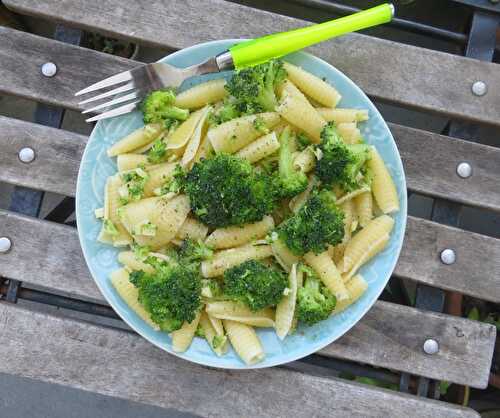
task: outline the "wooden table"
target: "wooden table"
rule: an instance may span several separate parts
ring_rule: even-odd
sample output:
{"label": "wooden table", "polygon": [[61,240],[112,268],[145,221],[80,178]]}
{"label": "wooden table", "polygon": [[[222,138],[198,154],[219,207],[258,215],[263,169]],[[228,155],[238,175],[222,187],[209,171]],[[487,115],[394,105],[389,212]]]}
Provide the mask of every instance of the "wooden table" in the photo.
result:
{"label": "wooden table", "polygon": [[[90,276],[82,256],[75,228],[60,223],[55,215],[44,221],[36,217],[43,190],[68,196],[60,211],[71,213],[79,163],[87,137],[59,129],[65,109],[78,109],[74,92],[109,75],[134,67],[139,63],[79,47],[81,30],[58,28],[54,40],[0,26],[0,93],[39,101],[34,124],[0,116],[0,181],[17,185],[11,211],[0,211],[0,237],[9,237],[13,247],[0,255],[0,275],[7,279],[0,288],[6,300],[0,303],[0,371],[205,416],[308,416],[374,416],[467,417],[478,416],[473,410],[437,401],[440,380],[482,389],[487,386],[496,333],[494,326],[441,313],[443,289],[500,303],[500,240],[449,226],[450,218],[439,218],[439,213],[457,214],[461,204],[500,212],[500,149],[390,123],[404,162],[409,191],[435,197],[436,222],[409,216],[403,250],[392,280],[407,279],[418,283],[417,304],[432,310],[379,301],[347,335],[305,360],[270,369],[247,371],[223,371],[195,365],[165,353],[123,327],[106,327],[91,320],[82,322],[65,315],[54,315],[14,304],[17,298],[45,302],[106,317],[114,317]],[[311,48],[311,52],[336,66],[375,99],[471,122],[500,125],[500,65],[356,34],[352,34]],[[19,13],[49,19],[68,26],[174,50],[209,40],[240,37],[252,37],[305,25],[304,21],[220,0],[121,1],[115,0],[3,0],[4,5]],[[401,391],[381,389],[337,378],[339,369],[398,383]],[[24,146],[35,150],[36,158],[31,163],[22,163],[17,155]],[[472,168],[472,176],[464,179],[457,175],[457,165],[465,160]],[[440,253],[447,248],[455,251],[457,261],[448,265],[441,262]],[[57,75],[48,78],[41,73],[42,63],[56,63]],[[425,354],[423,344],[432,338],[440,344],[437,354]],[[487,94],[478,97],[470,89],[479,80],[489,88]]]}

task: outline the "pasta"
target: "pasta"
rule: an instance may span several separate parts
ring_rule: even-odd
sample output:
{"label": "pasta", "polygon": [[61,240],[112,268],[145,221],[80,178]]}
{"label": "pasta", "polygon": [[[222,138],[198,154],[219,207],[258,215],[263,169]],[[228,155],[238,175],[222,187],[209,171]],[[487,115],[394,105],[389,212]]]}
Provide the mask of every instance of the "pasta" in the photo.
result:
{"label": "pasta", "polygon": [[242,360],[248,365],[251,365],[259,362],[263,360],[265,356],[262,346],[254,329],[247,325],[234,321],[228,320],[224,320],[223,323],[230,341],[233,347]]}
{"label": "pasta", "polygon": [[360,227],[366,227],[373,217],[373,200],[372,195],[370,191],[366,191],[354,197],[354,202],[359,223]]}
{"label": "pasta", "polygon": [[363,109],[359,109],[323,108],[318,108],[317,110],[324,119],[329,122],[332,121],[338,124],[354,122],[360,122],[368,120],[368,111]]}
{"label": "pasta", "polygon": [[305,173],[307,173],[312,170],[315,166],[315,158],[314,154],[311,149],[307,148],[297,154],[293,163],[295,168]]}
{"label": "pasta", "polygon": [[336,306],[332,314],[337,314],[343,311],[348,307],[357,301],[364,293],[368,289],[368,284],[363,277],[359,274],[357,274],[348,281],[346,283],[346,287],[350,298],[337,302]]}
{"label": "pasta", "polygon": [[224,79],[216,79],[195,86],[178,94],[175,101],[175,105],[182,108],[193,109],[200,108],[208,104],[214,103],[224,98],[227,94],[225,87],[226,83]]}
{"label": "pasta", "polygon": [[247,159],[249,162],[254,163],[272,154],[278,150],[280,146],[275,132],[271,133],[263,136],[239,150],[236,154],[239,157]]}
{"label": "pasta", "polygon": [[385,237],[388,237],[394,225],[394,220],[385,214],[369,222],[368,225],[356,234],[347,244],[344,255],[343,266],[344,271],[350,271],[356,266],[358,267],[374,255],[373,251],[380,252],[380,244],[379,240],[385,240]]}
{"label": "pasta", "polygon": [[[123,247],[117,256],[122,268],[110,274],[110,281],[121,298],[133,311],[156,331],[169,333],[173,350],[180,353],[187,351],[195,337],[203,338],[216,356],[225,356],[230,345],[246,364],[252,365],[265,359],[264,349],[255,329],[266,328],[283,340],[299,327],[311,325],[343,311],[361,298],[370,285],[357,271],[388,245],[395,221],[390,215],[400,209],[396,187],[376,147],[364,145],[359,125],[369,118],[368,110],[336,107],[342,97],[334,86],[297,66],[285,63],[266,67],[266,71],[277,71],[273,85],[262,88],[260,68],[252,67],[232,76],[243,78],[229,82],[219,79],[200,84],[175,95],[173,90],[156,91],[146,97],[141,107],[145,120],[162,123],[149,123],[108,148],[108,155],[116,158],[118,172],[107,179],[104,194],[104,205],[93,212],[103,224],[97,239],[102,243]],[[334,124],[339,136],[350,147],[337,143]],[[321,291],[325,300],[311,296]]]}
{"label": "pasta", "polygon": [[261,130],[257,129],[255,121],[259,119],[266,128],[270,129],[279,123],[280,119],[279,115],[273,112],[269,112],[250,116],[246,116],[231,120],[209,130],[207,134],[212,146],[217,153],[223,152],[230,153],[234,153],[247,145],[262,135]]}
{"label": "pasta", "polygon": [[320,134],[326,122],[311,104],[302,100],[296,96],[286,94],[277,110],[282,117],[291,124],[299,128],[308,134],[315,143],[320,143]]}
{"label": "pasta", "polygon": [[310,97],[321,104],[328,107],[335,107],[342,97],[335,88],[318,77],[306,71],[301,68],[289,63],[285,63],[284,67],[288,74],[288,78],[303,92]]}
{"label": "pasta", "polygon": [[229,301],[218,301],[216,302],[211,302],[207,303],[206,308],[207,313],[211,316],[222,320],[227,319],[258,327],[274,327],[274,313],[272,309],[267,308],[255,312],[250,310],[247,306],[241,303]]}
{"label": "pasta", "polygon": [[340,123],[336,126],[338,131],[345,143],[350,144],[354,144],[362,142],[362,137],[359,129],[357,128],[356,123],[352,122],[353,123]]}
{"label": "pasta", "polygon": [[286,272],[290,272],[293,264],[298,263],[299,257],[293,254],[286,246],[283,242],[277,239],[272,242],[271,246],[273,254],[279,264],[283,267]]}
{"label": "pasta", "polygon": [[151,320],[149,313],[145,309],[138,301],[138,290],[129,280],[129,273],[124,269],[113,271],[110,277],[112,285],[120,296],[136,314],[155,330],[159,330],[159,326]]}
{"label": "pasta", "polygon": [[172,332],[172,349],[176,352],[183,352],[187,350],[191,343],[194,337],[200,318],[201,314],[199,311],[191,322],[184,322],[181,328],[177,330]]}
{"label": "pasta", "polygon": [[[219,356],[224,355],[227,351],[228,347],[227,338],[224,334],[222,327],[222,322],[219,320],[222,331],[222,341],[219,342],[216,337],[221,335],[216,332],[216,331],[211,322],[207,313],[202,311],[200,318],[199,324],[201,325],[206,340],[214,352]],[[214,342],[218,342],[219,344],[214,344]]]}
{"label": "pasta", "polygon": [[105,204],[105,213],[104,215],[105,221],[109,221],[116,229],[115,233],[111,237],[114,246],[126,246],[131,242],[131,238],[122,224],[118,214],[118,210],[122,206],[120,202],[119,190],[122,184],[121,179],[117,176],[110,176],[106,184],[106,192],[107,208]]}
{"label": "pasta", "polygon": [[341,301],[349,297],[342,278],[333,261],[326,251],[317,255],[311,252],[304,255],[304,260],[313,268],[327,288],[334,294],[338,301]]}
{"label": "pasta", "polygon": [[[189,204],[189,199],[185,196],[181,195],[167,201],[164,197],[154,197],[131,203],[123,207],[120,218],[128,232],[133,235],[136,241],[140,245],[147,245],[154,249],[160,248],[171,241],[175,236],[178,230],[187,217],[190,209]],[[151,236],[144,234],[140,227],[148,224],[154,225],[155,234]]]}
{"label": "pasta", "polygon": [[215,249],[222,249],[236,247],[261,238],[265,236],[270,230],[274,228],[274,219],[270,216],[265,216],[262,221],[251,224],[246,224],[239,226],[228,227],[214,230],[208,237],[205,242],[208,245]]}
{"label": "pasta", "polygon": [[190,166],[194,159],[198,151],[203,136],[205,132],[205,124],[211,108],[207,106],[201,110],[201,115],[198,122],[194,132],[187,144],[183,155],[181,160],[181,164],[184,168]]}
{"label": "pasta", "polygon": [[107,154],[111,157],[130,152],[142,146],[151,142],[155,139],[161,134],[163,127],[159,124],[150,124],[138,129],[116,143],[108,149]]}
{"label": "pasta", "polygon": [[368,162],[368,166],[371,171],[373,176],[372,183],[372,190],[375,201],[383,213],[387,214],[395,212],[399,210],[399,201],[396,188],[388,170],[378,152],[373,146],[370,153],[370,158]]}
{"label": "pasta", "polygon": [[142,165],[144,166],[149,165],[147,155],[130,153],[128,154],[121,154],[117,156],[117,167],[119,172],[128,171],[134,169]]}
{"label": "pasta", "polygon": [[263,259],[272,255],[272,251],[270,245],[255,245],[250,244],[239,247],[225,250],[215,253],[212,259],[203,261],[201,265],[201,271],[203,276],[207,278],[215,277],[221,275],[225,270],[238,265],[248,260],[258,260]]}
{"label": "pasta", "polygon": [[276,308],[276,316],[275,320],[276,326],[276,333],[282,341],[291,330],[295,311],[295,307],[297,295],[297,264],[293,264],[289,276],[289,293],[283,297],[283,298],[278,304]]}
{"label": "pasta", "polygon": [[180,228],[177,232],[176,237],[182,240],[188,239],[199,240],[204,240],[208,232],[208,227],[203,224],[197,220],[193,218],[188,217],[183,223]]}

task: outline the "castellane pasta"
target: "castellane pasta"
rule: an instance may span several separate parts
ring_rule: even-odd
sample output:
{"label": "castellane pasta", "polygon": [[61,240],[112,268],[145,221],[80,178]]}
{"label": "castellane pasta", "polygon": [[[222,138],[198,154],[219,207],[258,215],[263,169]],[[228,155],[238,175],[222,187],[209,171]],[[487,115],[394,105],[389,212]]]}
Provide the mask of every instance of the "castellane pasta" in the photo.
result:
{"label": "castellane pasta", "polygon": [[185,352],[196,338],[203,338],[216,356],[224,356],[231,346],[245,364],[252,365],[265,359],[265,349],[255,329],[273,328],[281,341],[298,328],[315,324],[343,311],[362,297],[369,284],[358,270],[387,246],[394,224],[393,214],[399,210],[399,198],[390,173],[376,147],[366,144],[359,126],[370,117],[367,109],[341,108],[341,94],[328,82],[292,64],[273,61],[233,73],[229,80],[219,79],[200,84],[178,94],[169,89],[150,93],[141,105],[145,125],[108,148],[108,156],[117,158],[117,173],[108,178],[105,189],[104,207],[96,210],[96,216],[103,219],[98,241],[122,248],[117,259],[123,267],[112,273],[110,279],[118,294],[141,319],[158,332],[169,332],[173,351]]}

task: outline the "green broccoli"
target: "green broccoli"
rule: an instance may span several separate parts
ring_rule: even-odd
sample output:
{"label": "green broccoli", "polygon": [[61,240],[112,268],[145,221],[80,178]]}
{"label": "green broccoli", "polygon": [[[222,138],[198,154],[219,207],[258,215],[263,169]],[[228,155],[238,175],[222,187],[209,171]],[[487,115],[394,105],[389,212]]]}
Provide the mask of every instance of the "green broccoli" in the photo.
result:
{"label": "green broccoli", "polygon": [[237,71],[233,75],[228,81],[225,87],[229,93],[234,99],[235,108],[242,114],[252,114],[267,111],[274,111],[277,105],[277,100],[275,92],[275,88],[286,78],[286,72],[281,61],[275,61],[273,60],[268,62],[252,67]]}
{"label": "green broccoli", "polygon": [[133,201],[139,200],[143,197],[144,193],[144,188],[146,183],[149,179],[149,174],[144,170],[144,166],[141,166],[133,170],[126,172],[121,175],[121,179],[124,185],[119,191],[121,203],[125,204],[132,200]]}
{"label": "green broccoli", "polygon": [[309,146],[310,146],[312,142],[310,138],[305,134],[301,132],[299,133],[298,133],[296,137],[297,147],[299,151],[301,151],[305,149]]}
{"label": "green broccoli", "polygon": [[249,260],[224,272],[224,295],[230,299],[243,302],[253,311],[257,311],[266,307],[275,305],[281,300],[284,291],[288,284],[288,280],[286,276],[276,269],[272,269],[257,261],[253,260]]}
{"label": "green broccoli", "polygon": [[201,295],[202,297],[214,300],[225,300],[223,294],[222,287],[218,280],[213,279],[202,279],[202,286]]}
{"label": "green broccoli", "polygon": [[194,165],[191,171],[184,175],[178,174],[174,177],[182,184],[183,191],[190,197],[191,208],[195,216],[208,226],[216,228],[253,222],[261,220],[264,215],[271,213],[276,204],[276,189],[272,178],[263,173],[257,172],[248,161],[242,158],[221,153],[210,159],[204,159]]}
{"label": "green broccoli", "polygon": [[182,259],[188,262],[198,262],[209,259],[213,256],[213,249],[205,244],[200,240],[185,239],[180,247],[179,254]]}
{"label": "green broccoli", "polygon": [[293,216],[289,218],[277,227],[277,231],[279,237],[293,253],[300,256],[310,251],[318,254],[326,250],[328,245],[336,245],[342,241],[344,234],[344,214],[335,204],[335,198],[332,192],[325,190],[320,191],[314,191],[311,196],[300,210]]}
{"label": "green broccoli", "polygon": [[147,154],[147,158],[149,163],[153,164],[157,164],[165,161],[166,157],[168,156],[165,141],[161,138],[157,139],[149,150]]}
{"label": "green broccoli", "polygon": [[211,112],[208,118],[209,125],[213,126],[223,123],[241,116],[241,112],[238,110],[236,105],[230,100],[225,100],[221,107]]}
{"label": "green broccoli", "polygon": [[215,335],[212,340],[212,346],[215,350],[216,349],[223,346],[226,342],[227,340],[227,336],[223,335]]}
{"label": "green broccoli", "polygon": [[175,94],[170,88],[165,90],[159,90],[151,92],[141,103],[140,107],[143,113],[143,120],[145,124],[152,123],[163,123],[167,129],[177,125],[181,121],[186,120],[189,115],[189,110],[180,108],[175,106]]}
{"label": "green broccoli", "polygon": [[168,262],[152,257],[147,257],[146,262],[154,267],[155,273],[147,273],[143,271],[135,271],[130,274],[130,281],[138,289],[139,301],[151,315],[151,319],[160,326],[163,331],[170,332],[180,328],[184,321],[190,322],[194,319],[201,304],[201,276],[199,272],[199,264],[182,263],[172,260]]}
{"label": "green broccoli", "polygon": [[321,152],[321,157],[317,162],[315,171],[317,176],[325,185],[337,185],[346,191],[351,191],[360,188],[364,180],[363,175],[363,167],[369,156],[369,146],[365,144],[348,145],[344,144],[333,122],[329,122],[323,129],[321,133],[321,143],[318,148]]}
{"label": "green broccoli", "polygon": [[310,276],[306,278],[303,288],[302,286],[298,291],[297,298],[297,314],[298,320],[307,324],[308,325],[312,325],[320,321],[327,319],[335,307],[336,305],[336,298],[323,284],[316,276]]}
{"label": "green broccoli", "polygon": [[203,338],[205,338],[205,334],[204,330],[202,326],[198,324],[197,328],[195,332],[195,336]]}
{"label": "green broccoli", "polygon": [[307,188],[308,182],[307,176],[302,171],[298,171],[294,168],[291,145],[292,139],[289,126],[287,126],[280,135],[279,162],[279,192],[282,197],[290,198],[302,192]]}

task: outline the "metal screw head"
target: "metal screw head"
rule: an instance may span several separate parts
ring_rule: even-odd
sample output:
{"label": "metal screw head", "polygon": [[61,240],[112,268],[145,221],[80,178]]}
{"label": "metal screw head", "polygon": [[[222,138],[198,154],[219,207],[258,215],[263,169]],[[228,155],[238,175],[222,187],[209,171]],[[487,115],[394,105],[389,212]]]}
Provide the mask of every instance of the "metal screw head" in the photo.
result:
{"label": "metal screw head", "polygon": [[428,339],[424,342],[423,349],[426,354],[433,355],[439,352],[439,345],[437,341],[434,339]]}
{"label": "metal screw head", "polygon": [[459,177],[464,178],[464,179],[469,178],[472,174],[472,168],[470,164],[466,162],[462,162],[457,165],[456,171]]}
{"label": "metal screw head", "polygon": [[482,81],[477,81],[472,84],[472,91],[474,95],[479,96],[484,96],[487,92],[487,85]]}
{"label": "metal screw head", "polygon": [[9,238],[5,237],[0,237],[0,253],[5,253],[9,251],[12,245],[11,241]]}
{"label": "metal screw head", "polygon": [[20,150],[18,154],[20,161],[24,163],[31,163],[35,158],[35,152],[32,148],[26,147]]}
{"label": "metal screw head", "polygon": [[52,77],[56,75],[57,71],[57,67],[54,63],[50,62],[49,62],[42,64],[41,70],[42,74],[47,77]]}
{"label": "metal screw head", "polygon": [[445,249],[441,252],[440,256],[441,260],[444,264],[449,265],[453,264],[456,260],[456,255],[454,250],[450,249]]}

